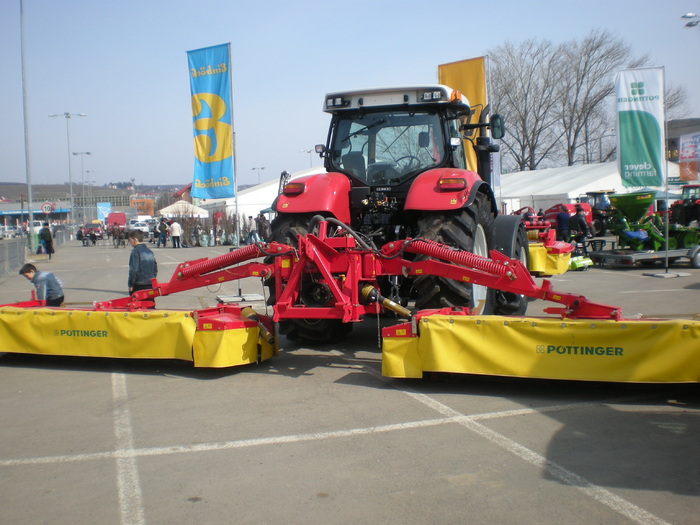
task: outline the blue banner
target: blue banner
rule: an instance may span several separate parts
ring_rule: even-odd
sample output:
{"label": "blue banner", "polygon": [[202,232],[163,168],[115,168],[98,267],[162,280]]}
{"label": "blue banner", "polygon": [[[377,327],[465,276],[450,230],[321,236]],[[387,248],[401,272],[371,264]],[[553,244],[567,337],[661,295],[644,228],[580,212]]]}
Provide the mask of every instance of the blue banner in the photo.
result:
{"label": "blue banner", "polygon": [[233,164],[233,117],[230,63],[230,44],[219,45],[187,52],[189,68],[192,99],[194,143],[194,175],[191,193],[192,197],[203,199],[234,197],[235,187]]}

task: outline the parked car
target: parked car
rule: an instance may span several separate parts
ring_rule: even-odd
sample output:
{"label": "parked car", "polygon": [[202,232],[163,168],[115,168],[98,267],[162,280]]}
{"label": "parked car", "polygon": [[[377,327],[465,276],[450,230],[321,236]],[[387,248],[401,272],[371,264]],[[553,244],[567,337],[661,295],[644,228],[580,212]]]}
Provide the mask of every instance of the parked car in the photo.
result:
{"label": "parked car", "polygon": [[129,228],[131,230],[139,230],[143,232],[147,239],[149,234],[150,229],[148,223],[142,221],[138,221],[130,225]]}
{"label": "parked car", "polygon": [[0,231],[2,239],[3,238],[7,238],[20,237],[21,235],[20,231],[15,227],[13,226],[0,226]]}
{"label": "parked car", "polygon": [[85,224],[82,229],[83,235],[89,238],[91,234],[94,233],[97,239],[100,240],[104,238],[104,232],[100,224],[89,224]]}

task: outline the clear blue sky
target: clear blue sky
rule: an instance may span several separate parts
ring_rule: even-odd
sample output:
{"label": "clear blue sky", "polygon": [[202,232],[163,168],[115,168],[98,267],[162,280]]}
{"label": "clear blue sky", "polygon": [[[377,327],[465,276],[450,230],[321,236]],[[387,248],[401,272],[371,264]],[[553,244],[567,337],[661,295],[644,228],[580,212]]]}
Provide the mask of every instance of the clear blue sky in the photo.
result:
{"label": "clear blue sky", "polygon": [[[304,152],[325,141],[329,117],[321,110],[326,91],[404,84],[435,82],[438,64],[476,57],[507,41],[518,43],[533,37],[558,42],[583,38],[593,29],[607,29],[626,41],[637,55],[649,54],[653,66],[664,66],[667,84],[685,86],[690,96],[690,117],[700,117],[700,26],[688,30],[679,16],[690,11],[700,14],[699,0],[516,1],[422,0],[355,0],[351,2],[270,0],[263,2],[236,0],[163,1],[24,0],[24,15],[32,182],[39,184],[68,182],[66,120],[47,116],[56,113],[86,113],[88,117],[71,119],[71,151],[91,151],[85,158],[86,179],[102,183],[135,179],[138,184],[186,184],[192,180],[192,126],[186,51],[231,41],[232,47],[237,178],[239,185],[258,181],[254,167],[265,167],[261,180],[277,179],[282,170],[295,171],[309,167],[310,155]],[[0,182],[24,182],[25,174],[20,51],[20,0],[0,1],[0,115]],[[80,157],[73,157],[73,183],[81,182]],[[321,164],[314,154],[313,166]]]}

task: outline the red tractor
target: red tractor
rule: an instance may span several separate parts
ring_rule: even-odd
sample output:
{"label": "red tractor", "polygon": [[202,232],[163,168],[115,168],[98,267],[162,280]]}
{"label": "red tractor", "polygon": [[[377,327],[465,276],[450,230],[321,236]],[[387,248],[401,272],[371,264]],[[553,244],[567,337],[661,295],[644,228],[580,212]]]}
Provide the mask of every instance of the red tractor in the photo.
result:
{"label": "red tractor", "polygon": [[681,190],[682,192],[681,198],[673,203],[670,208],[671,218],[671,222],[684,226],[688,226],[694,221],[700,222],[700,184],[695,184],[691,185],[684,185]]}
{"label": "red tractor", "polygon": [[[499,214],[491,185],[491,155],[499,149],[492,139],[500,139],[505,131],[500,115],[472,123],[469,101],[457,91],[442,85],[421,86],[331,93],[326,96],[324,110],[332,116],[326,145],[315,146],[328,172],[298,178],[286,184],[273,205],[277,215],[272,224],[272,241],[293,246],[299,246],[298,236],[313,234],[320,217],[326,219],[339,234],[351,233],[364,248],[375,250],[392,241],[411,238],[433,241],[486,257],[492,248],[527,265],[527,236],[517,217]],[[376,283],[385,298],[405,306],[414,301],[416,309],[470,306],[475,312],[486,314],[523,315],[528,301],[520,294],[491,289],[434,275],[399,275],[377,275]],[[323,341],[343,338],[353,325],[336,318],[308,318],[281,319],[279,330],[290,338]],[[310,311],[334,303],[334,284],[325,276],[310,272],[305,276],[299,296]],[[270,292],[269,304],[277,304],[283,285],[272,277],[267,280]],[[477,160],[476,172],[468,168],[465,147],[474,148]],[[417,260],[430,258],[419,254],[412,256]],[[467,138],[479,129],[478,138]]]}

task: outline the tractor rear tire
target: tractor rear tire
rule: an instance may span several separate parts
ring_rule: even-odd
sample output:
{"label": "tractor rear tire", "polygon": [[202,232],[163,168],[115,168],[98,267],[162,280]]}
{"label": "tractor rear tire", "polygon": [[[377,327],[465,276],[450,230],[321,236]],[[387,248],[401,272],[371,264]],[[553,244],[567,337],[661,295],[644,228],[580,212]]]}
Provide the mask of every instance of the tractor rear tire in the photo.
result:
{"label": "tractor rear tire", "polygon": [[[435,211],[425,212],[418,220],[418,238],[431,240],[482,256],[487,257],[492,246],[494,229],[494,220],[486,195],[479,195],[469,208],[451,211]],[[487,288],[431,275],[421,275],[414,280],[413,288],[416,293],[415,306],[417,310],[437,308],[469,306],[476,314],[491,314],[493,309],[494,293]],[[416,260],[427,260],[427,256],[419,255]]]}
{"label": "tractor rear tire", "polygon": [[[303,341],[320,344],[336,342],[345,338],[352,331],[352,323],[345,323],[336,319],[293,319],[279,321],[279,332],[292,341]],[[271,223],[271,235],[269,240],[297,247],[298,243],[297,235],[305,236],[308,232],[308,225],[311,219],[316,214],[279,214]],[[268,305],[276,304],[275,277],[270,277],[264,282],[269,291]],[[272,263],[272,258],[266,258],[264,263],[268,264]]]}

